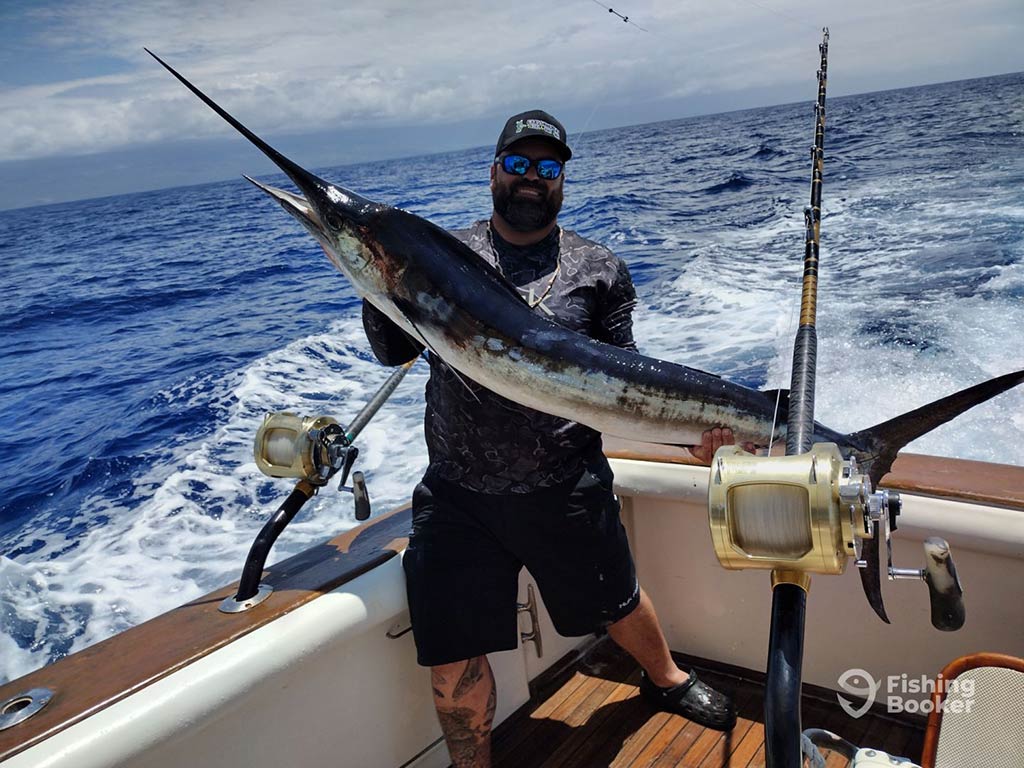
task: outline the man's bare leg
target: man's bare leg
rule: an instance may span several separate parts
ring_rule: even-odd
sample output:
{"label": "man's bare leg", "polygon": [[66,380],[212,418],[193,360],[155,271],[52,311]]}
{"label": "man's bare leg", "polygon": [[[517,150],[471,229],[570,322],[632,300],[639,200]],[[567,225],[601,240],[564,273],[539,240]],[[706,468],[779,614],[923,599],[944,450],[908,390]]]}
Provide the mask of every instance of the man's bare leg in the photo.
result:
{"label": "man's bare leg", "polygon": [[696,680],[684,689],[677,687],[691,679],[689,673],[678,668],[672,657],[650,600],[641,589],[640,601],[634,611],[608,628],[609,634],[622,647],[644,668],[647,680],[641,679],[640,694],[660,710],[680,715],[706,727],[727,731],[732,729],[736,722],[736,710],[731,698]]}
{"label": "man's bare leg", "polygon": [[632,656],[646,672],[655,685],[665,688],[683,683],[688,679],[688,673],[678,668],[672,657],[659,623],[653,605],[645,591],[641,588],[639,604],[631,613],[608,627],[608,632],[612,639]]}
{"label": "man's bare leg", "polygon": [[435,705],[454,768],[491,768],[491,730],[496,708],[495,678],[485,655],[467,660],[431,667],[431,675]]}

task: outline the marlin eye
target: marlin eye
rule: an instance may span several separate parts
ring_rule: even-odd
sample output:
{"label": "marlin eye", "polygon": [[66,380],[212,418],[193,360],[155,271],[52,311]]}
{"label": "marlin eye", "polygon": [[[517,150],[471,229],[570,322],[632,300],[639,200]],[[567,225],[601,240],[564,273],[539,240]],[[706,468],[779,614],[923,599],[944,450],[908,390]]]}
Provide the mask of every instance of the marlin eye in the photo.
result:
{"label": "marlin eye", "polygon": [[325,221],[328,227],[332,230],[338,231],[342,228],[343,222],[342,218],[333,212],[330,212],[325,215]]}

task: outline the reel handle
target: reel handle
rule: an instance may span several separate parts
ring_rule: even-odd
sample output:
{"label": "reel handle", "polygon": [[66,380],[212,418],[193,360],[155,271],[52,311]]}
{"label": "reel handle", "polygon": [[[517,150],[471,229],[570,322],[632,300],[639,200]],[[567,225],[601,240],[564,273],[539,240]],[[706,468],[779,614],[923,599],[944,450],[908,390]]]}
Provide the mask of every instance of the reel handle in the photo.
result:
{"label": "reel handle", "polygon": [[943,631],[954,631],[960,629],[965,622],[965,607],[963,597],[963,590],[951,554],[948,542],[938,537],[930,537],[924,542],[925,558],[925,568],[922,575],[929,589],[931,609],[931,622],[936,629]]}
{"label": "reel handle", "polygon": [[363,473],[359,471],[352,472],[352,486],[351,490],[354,498],[355,508],[355,518],[359,521],[365,521],[370,517],[371,511],[371,507],[368,492]]}

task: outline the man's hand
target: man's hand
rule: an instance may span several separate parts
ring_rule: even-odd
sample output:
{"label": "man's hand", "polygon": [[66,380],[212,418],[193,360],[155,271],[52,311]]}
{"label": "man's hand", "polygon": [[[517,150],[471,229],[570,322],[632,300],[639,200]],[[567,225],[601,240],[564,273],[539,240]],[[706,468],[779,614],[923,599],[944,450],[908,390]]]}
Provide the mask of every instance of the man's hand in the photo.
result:
{"label": "man's hand", "polygon": [[[702,434],[701,445],[689,447],[690,453],[703,463],[710,464],[713,457],[717,450],[724,445],[731,445],[736,443],[731,429],[717,427],[706,431]],[[754,453],[755,447],[752,443],[747,443],[742,447],[748,452]]]}

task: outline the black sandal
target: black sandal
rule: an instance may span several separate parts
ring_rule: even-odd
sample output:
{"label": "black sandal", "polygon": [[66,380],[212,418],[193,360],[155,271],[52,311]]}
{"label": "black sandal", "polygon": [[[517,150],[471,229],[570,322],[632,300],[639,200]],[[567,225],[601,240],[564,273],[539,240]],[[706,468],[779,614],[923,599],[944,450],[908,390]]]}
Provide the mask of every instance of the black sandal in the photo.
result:
{"label": "black sandal", "polygon": [[691,670],[687,682],[668,688],[657,687],[643,671],[640,686],[641,695],[657,709],[678,715],[708,728],[725,731],[731,730],[736,724],[736,714],[734,705],[730,697],[715,690],[698,679],[696,673]]}

